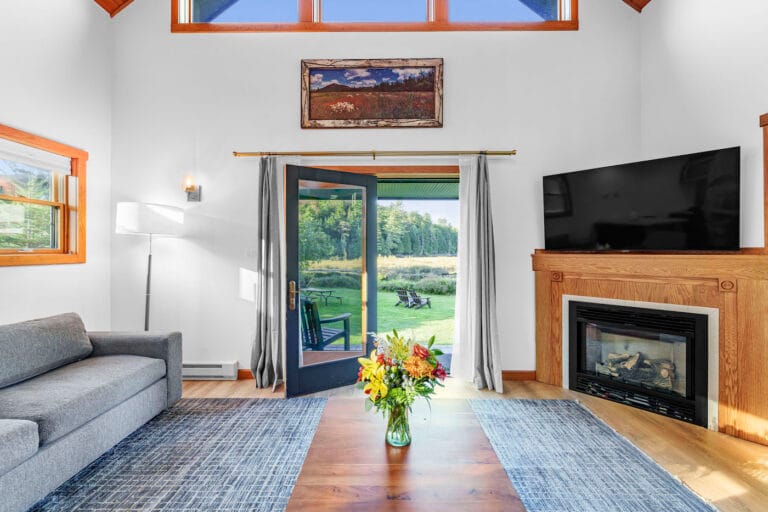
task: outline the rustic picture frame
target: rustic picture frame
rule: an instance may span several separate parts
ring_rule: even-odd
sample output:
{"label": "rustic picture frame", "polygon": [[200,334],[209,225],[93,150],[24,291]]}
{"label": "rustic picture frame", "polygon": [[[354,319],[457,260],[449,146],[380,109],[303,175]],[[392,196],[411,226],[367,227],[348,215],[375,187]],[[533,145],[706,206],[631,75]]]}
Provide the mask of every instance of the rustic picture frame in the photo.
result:
{"label": "rustic picture frame", "polygon": [[380,128],[384,127],[413,128],[434,128],[443,126],[443,58],[425,58],[421,59],[306,59],[301,61],[301,128]]}

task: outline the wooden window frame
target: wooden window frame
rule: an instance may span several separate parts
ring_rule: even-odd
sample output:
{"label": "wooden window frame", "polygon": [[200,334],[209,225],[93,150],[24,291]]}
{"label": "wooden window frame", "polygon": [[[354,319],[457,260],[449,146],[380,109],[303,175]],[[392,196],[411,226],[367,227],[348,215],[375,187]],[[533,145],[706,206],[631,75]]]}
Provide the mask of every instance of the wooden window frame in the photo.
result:
{"label": "wooden window frame", "polygon": [[[59,208],[59,249],[38,249],[27,251],[0,249],[0,266],[14,266],[68,264],[86,263],[86,163],[88,159],[88,152],[36,135],[4,125],[0,124],[0,138],[47,152],[65,157],[70,159],[70,175],[77,178],[77,205],[71,205],[66,202],[25,199],[21,200],[13,196],[0,196],[1,199],[31,204],[42,204]],[[76,247],[69,247],[72,229],[77,230],[76,239]],[[77,221],[75,226],[70,225],[69,219],[72,212],[76,213]]]}
{"label": "wooden window frame", "polygon": [[[193,0],[171,0],[171,33],[243,32],[404,32],[457,31],[544,31],[579,30],[578,0],[560,0],[564,2],[570,2],[571,20],[532,22],[450,22],[448,18],[448,0],[426,0],[428,21],[422,22],[365,22],[325,23],[321,21],[321,12],[314,13],[315,0],[298,0],[298,13],[299,21],[295,23],[185,23],[179,22],[179,6],[182,1],[190,5]],[[321,5],[322,0],[317,5]]]}

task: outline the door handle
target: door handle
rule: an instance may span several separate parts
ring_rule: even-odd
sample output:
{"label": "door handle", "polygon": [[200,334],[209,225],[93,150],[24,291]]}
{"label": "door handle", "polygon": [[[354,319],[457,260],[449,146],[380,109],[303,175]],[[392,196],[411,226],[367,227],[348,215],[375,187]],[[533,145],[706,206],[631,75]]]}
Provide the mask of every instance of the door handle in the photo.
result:
{"label": "door handle", "polygon": [[293,312],[296,308],[296,297],[297,293],[296,286],[296,282],[292,280],[288,284],[288,302],[289,310]]}

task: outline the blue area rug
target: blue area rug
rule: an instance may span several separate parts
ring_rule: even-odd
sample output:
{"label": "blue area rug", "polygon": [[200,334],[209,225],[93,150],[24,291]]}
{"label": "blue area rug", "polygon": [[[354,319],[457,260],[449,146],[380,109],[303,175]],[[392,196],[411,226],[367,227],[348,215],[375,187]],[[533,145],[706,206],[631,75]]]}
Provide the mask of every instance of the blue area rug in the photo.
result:
{"label": "blue area rug", "polygon": [[468,400],[528,512],[604,512],[710,512],[715,510],[629,442],[575,401],[557,400]]}
{"label": "blue area rug", "polygon": [[299,399],[185,399],[152,420],[91,464],[35,506],[33,511],[261,511],[284,510],[293,489],[326,402],[323,398]]}

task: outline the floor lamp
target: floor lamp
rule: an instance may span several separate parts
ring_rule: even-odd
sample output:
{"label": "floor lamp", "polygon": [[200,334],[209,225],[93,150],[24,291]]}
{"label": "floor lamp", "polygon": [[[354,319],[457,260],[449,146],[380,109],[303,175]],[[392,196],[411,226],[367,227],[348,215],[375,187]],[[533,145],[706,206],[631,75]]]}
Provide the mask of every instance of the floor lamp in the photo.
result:
{"label": "floor lamp", "polygon": [[116,210],[116,233],[121,234],[143,235],[149,237],[149,248],[147,260],[144,330],[149,331],[151,286],[152,246],[152,241],[154,236],[173,237],[181,236],[184,217],[184,211],[180,208],[164,205],[134,202],[118,202]]}

